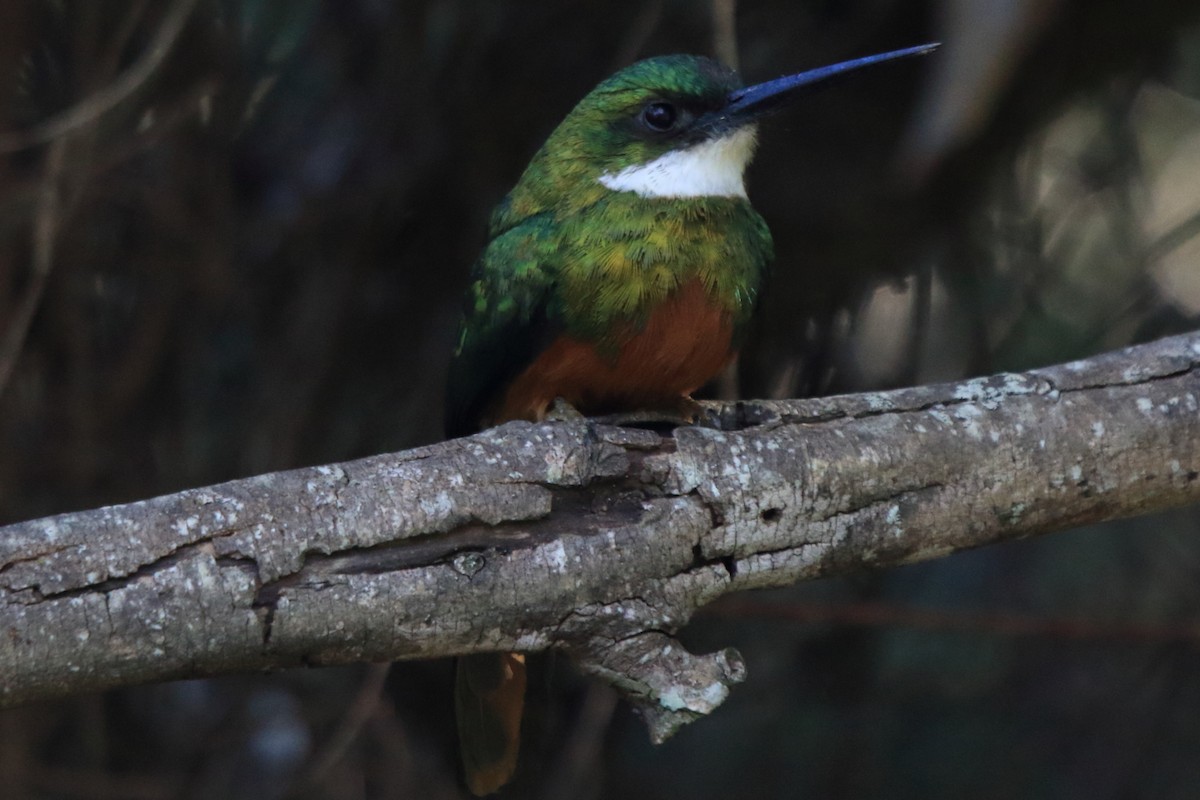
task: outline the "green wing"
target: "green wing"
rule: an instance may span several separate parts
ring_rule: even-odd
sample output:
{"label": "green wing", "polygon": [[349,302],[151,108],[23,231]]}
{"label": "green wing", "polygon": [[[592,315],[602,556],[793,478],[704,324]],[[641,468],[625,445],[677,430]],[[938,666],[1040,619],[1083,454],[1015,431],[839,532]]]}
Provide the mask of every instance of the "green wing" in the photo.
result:
{"label": "green wing", "polygon": [[554,290],[557,282],[556,249],[549,218],[535,215],[493,237],[473,270],[457,347],[449,370],[445,411],[446,436],[461,436],[477,431],[488,409],[499,397],[500,393],[563,329]]}

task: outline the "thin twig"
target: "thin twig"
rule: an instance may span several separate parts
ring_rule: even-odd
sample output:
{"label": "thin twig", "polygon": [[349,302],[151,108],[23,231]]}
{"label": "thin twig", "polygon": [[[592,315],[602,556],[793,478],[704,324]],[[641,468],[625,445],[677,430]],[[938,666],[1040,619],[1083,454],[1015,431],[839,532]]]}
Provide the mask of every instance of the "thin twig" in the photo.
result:
{"label": "thin twig", "polygon": [[98,60],[97,66],[102,70],[106,80],[117,72],[122,55],[142,21],[149,4],[149,0],[131,0],[131,4],[127,7],[127,11],[104,53]]}
{"label": "thin twig", "polygon": [[47,155],[43,179],[39,192],[36,215],[33,222],[32,243],[32,273],[15,313],[0,343],[0,396],[2,396],[14,372],[31,324],[45,291],[54,260],[54,246],[60,220],[62,187],[61,183],[67,140],[59,139],[50,148]]}
{"label": "thin twig", "polygon": [[652,0],[643,5],[632,23],[622,37],[614,55],[610,71],[614,71],[627,65],[637,57],[660,21],[664,5],[663,0]]}
{"label": "thin twig", "polygon": [[619,698],[617,692],[605,685],[594,683],[588,687],[578,720],[561,751],[556,766],[542,793],[543,800],[574,799],[599,796],[597,780],[605,738],[610,728]]}
{"label": "thin twig", "polygon": [[901,378],[902,385],[917,385],[922,360],[927,342],[932,303],[932,266],[926,263],[919,266],[914,275],[910,306],[911,312],[906,350],[899,373]]}
{"label": "thin twig", "polygon": [[127,98],[148,80],[163,62],[174,45],[199,0],[176,0],[165,16],[149,47],[133,65],[108,85],[85,98],[75,105],[28,129],[0,137],[0,153],[8,153],[51,142],[93,121]]}
{"label": "thin twig", "polygon": [[714,29],[714,52],[718,59],[733,69],[737,69],[739,61],[735,27],[736,19],[736,0],[712,0],[712,13]]}
{"label": "thin twig", "polygon": [[368,664],[366,675],[355,699],[344,715],[333,733],[320,751],[313,756],[310,769],[306,770],[297,782],[296,786],[311,786],[317,784],[341,760],[364,726],[376,712],[391,664],[387,663]]}

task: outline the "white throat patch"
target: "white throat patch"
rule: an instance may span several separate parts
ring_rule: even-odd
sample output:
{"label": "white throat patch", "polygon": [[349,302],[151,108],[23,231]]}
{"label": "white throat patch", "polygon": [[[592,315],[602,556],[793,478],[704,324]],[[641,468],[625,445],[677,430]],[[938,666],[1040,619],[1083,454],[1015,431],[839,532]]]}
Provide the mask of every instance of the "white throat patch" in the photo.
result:
{"label": "white throat patch", "polygon": [[744,171],[752,155],[756,141],[756,129],[752,126],[745,126],[725,136],[684,149],[669,152],[647,163],[627,167],[616,173],[605,173],[598,178],[601,184],[615,191],[632,191],[643,197],[702,197],[706,196],[745,197]]}

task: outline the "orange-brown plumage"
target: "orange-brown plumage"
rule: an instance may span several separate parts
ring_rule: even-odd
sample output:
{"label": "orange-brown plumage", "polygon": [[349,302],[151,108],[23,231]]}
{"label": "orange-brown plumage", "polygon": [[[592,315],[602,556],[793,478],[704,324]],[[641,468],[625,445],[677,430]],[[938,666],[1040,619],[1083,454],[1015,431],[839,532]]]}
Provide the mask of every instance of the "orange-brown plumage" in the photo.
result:
{"label": "orange-brown plumage", "polygon": [[517,765],[526,681],[525,655],[516,653],[487,653],[459,659],[456,678],[456,714],[463,743],[464,776],[471,792],[478,797],[494,793],[510,779]]}
{"label": "orange-brown plumage", "polygon": [[[765,223],[748,202],[742,174],[752,154],[756,121],[824,80],[869,65],[932,51],[934,44],[851,61],[743,88],[735,73],[705,57],[667,56],[638,62],[617,73],[588,94],[554,131],[493,215],[489,242],[476,266],[447,387],[446,432],[455,437],[510,419],[541,420],[558,397],[586,413],[682,410],[690,393],[716,375],[731,360],[757,298],[773,246]],[[521,658],[501,655],[466,659],[460,663],[460,732],[469,786],[478,794],[506,782],[515,765],[524,676]]]}
{"label": "orange-brown plumage", "polygon": [[[541,420],[558,397],[586,413],[640,409],[678,410],[689,394],[712,378],[733,358],[735,320],[728,307],[717,302],[700,278],[694,278],[682,284],[659,303],[640,326],[630,322],[598,344],[563,334],[552,340],[500,395],[484,422],[489,425],[517,419]],[[458,661],[458,712],[466,778],[469,789],[479,796],[491,793],[508,781],[515,770],[525,687],[525,658],[516,654],[483,654]]]}
{"label": "orange-brown plumage", "polygon": [[607,354],[595,344],[566,335],[558,336],[510,385],[490,418],[493,423],[515,419],[540,420],[559,396],[586,414],[631,409],[675,409],[681,400],[716,375],[733,357],[732,341],[734,325],[730,311],[714,302],[700,280],[692,280],[680,287],[650,314],[644,325],[613,337],[619,342],[615,353]]}

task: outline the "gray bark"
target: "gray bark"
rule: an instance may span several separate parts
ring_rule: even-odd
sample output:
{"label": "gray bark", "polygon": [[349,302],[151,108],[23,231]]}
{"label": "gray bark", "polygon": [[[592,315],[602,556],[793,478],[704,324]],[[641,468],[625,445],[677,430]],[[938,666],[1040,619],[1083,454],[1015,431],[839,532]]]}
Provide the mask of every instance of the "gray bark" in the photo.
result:
{"label": "gray bark", "polygon": [[254,477],[121,506],[71,513],[0,528],[0,705],[136,683],[277,667],[437,657],[487,650],[567,650],[589,671],[612,683],[642,709],[656,741],[716,707],[746,672],[735,650],[692,656],[671,637],[696,609],[726,593],[945,556],[957,550],[1200,501],[1200,332],[1057,367],[939,386],[801,401],[710,404],[707,425],[679,428],[669,435],[590,422],[511,423],[472,437],[396,454]]}

